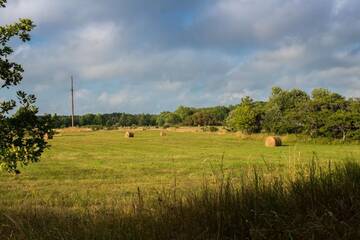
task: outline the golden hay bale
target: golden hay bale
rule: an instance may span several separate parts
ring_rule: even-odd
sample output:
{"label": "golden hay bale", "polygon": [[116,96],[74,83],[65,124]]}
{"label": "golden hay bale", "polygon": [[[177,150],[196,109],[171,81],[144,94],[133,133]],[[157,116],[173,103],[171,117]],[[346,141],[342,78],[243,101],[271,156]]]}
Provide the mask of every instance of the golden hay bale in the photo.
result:
{"label": "golden hay bale", "polygon": [[134,132],[127,131],[126,133],[125,131],[125,138],[134,138]]}
{"label": "golden hay bale", "polygon": [[44,140],[49,140],[53,139],[53,135],[50,135],[46,133],[44,136]]}
{"label": "golden hay bale", "polygon": [[167,133],[162,131],[160,132],[160,136],[164,137],[162,136],[167,136]]}
{"label": "golden hay bale", "polygon": [[268,147],[277,147],[282,145],[282,141],[280,137],[274,136],[269,136],[271,137],[267,137],[265,141],[265,146]]}

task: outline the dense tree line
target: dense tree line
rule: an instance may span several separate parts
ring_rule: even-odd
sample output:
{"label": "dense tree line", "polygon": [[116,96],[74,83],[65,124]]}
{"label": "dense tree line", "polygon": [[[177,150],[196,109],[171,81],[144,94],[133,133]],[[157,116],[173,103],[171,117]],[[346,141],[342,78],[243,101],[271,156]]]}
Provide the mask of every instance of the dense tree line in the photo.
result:
{"label": "dense tree line", "polygon": [[[225,126],[230,130],[237,131],[241,131],[248,134],[264,132],[278,134],[306,134],[312,137],[324,137],[345,139],[360,139],[360,98],[351,98],[347,99],[339,94],[330,91],[325,89],[314,89],[310,95],[303,91],[298,89],[285,90],[278,87],[274,87],[268,101],[256,101],[249,97],[243,98],[239,104],[235,106],[220,106],[205,108],[197,108],[182,106],[178,107],[174,112],[163,112],[157,115],[153,114],[129,114],[123,113],[101,114],[87,114],[76,117],[76,125],[83,126],[99,125],[108,127],[115,126],[158,126],[162,127],[171,126]],[[69,116],[59,116],[53,115],[52,117],[56,127],[67,127],[71,125],[71,120]]]}
{"label": "dense tree line", "polygon": [[242,99],[241,103],[232,111],[226,121],[226,125],[232,129],[250,133],[266,132],[270,133],[281,134],[291,133],[298,134],[306,134],[312,137],[318,137],[339,138],[345,141],[347,138],[360,140],[360,98],[352,98],[348,99],[338,94],[325,89],[314,89],[310,95],[300,89],[284,90],[274,86],[270,97],[267,102],[257,102],[248,97]]}
{"label": "dense tree line", "polygon": [[[74,122],[76,126],[95,126],[112,127],[116,126],[119,127],[142,126],[153,126],[157,125],[157,120],[158,116],[153,114],[139,114],[117,113],[113,113],[109,114],[87,114],[80,116],[75,116]],[[54,128],[63,128],[71,126],[71,116],[61,116],[54,114],[56,115],[52,115],[52,120]]]}

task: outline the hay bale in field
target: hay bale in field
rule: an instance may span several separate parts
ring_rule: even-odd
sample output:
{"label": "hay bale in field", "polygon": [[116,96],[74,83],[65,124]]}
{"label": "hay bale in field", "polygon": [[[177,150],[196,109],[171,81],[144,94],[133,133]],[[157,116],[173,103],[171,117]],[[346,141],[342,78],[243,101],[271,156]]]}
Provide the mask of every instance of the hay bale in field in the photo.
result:
{"label": "hay bale in field", "polygon": [[49,135],[47,132],[44,136],[44,140],[49,140],[53,139],[53,135]]}
{"label": "hay bale in field", "polygon": [[125,134],[125,138],[134,138],[134,132],[126,131]]}
{"label": "hay bale in field", "polygon": [[269,136],[271,137],[267,137],[265,141],[265,146],[268,147],[277,147],[282,145],[282,141],[280,137],[274,136]]}
{"label": "hay bale in field", "polygon": [[167,136],[167,133],[163,131],[161,131],[160,134],[161,137]]}

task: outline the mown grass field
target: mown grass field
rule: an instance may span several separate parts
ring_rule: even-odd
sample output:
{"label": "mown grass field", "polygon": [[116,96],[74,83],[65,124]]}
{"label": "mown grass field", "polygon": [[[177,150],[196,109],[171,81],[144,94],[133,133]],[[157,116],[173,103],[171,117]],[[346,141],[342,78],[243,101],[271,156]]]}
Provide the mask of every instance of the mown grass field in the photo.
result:
{"label": "mown grass field", "polygon": [[52,146],[43,156],[41,162],[21,169],[22,173],[17,176],[0,173],[0,239],[58,240],[73,239],[79,240],[86,239],[233,239],[358,239],[360,235],[360,189],[360,147],[355,144],[307,144],[293,136],[284,136],[284,147],[266,148],[262,136],[238,136],[234,134],[224,134],[197,132],[168,132],[167,137],[160,137],[159,130],[136,131],[134,139],[124,139],[124,131],[63,132],[50,141]]}
{"label": "mown grass field", "polygon": [[41,162],[21,169],[22,173],[18,176],[14,176],[4,173],[0,173],[0,207],[5,208],[14,208],[23,205],[54,207],[80,207],[107,203],[115,201],[123,201],[136,195],[139,188],[142,193],[150,195],[164,189],[175,188],[179,191],[194,190],[202,184],[204,179],[212,179],[222,168],[236,178],[241,176],[246,170],[254,167],[265,168],[276,166],[277,171],[291,174],[300,166],[309,162],[316,154],[317,160],[325,164],[329,161],[343,161],[350,158],[359,159],[360,153],[360,145],[344,144],[333,145],[323,144],[308,144],[285,140],[285,146],[277,148],[266,148],[261,138],[252,140],[245,140],[234,134],[200,133],[182,132],[169,132],[166,137],[159,137],[159,131],[149,130],[147,131],[137,131],[134,139],[125,139],[123,131],[71,132],[64,132],[50,141],[51,147],[43,156]]}

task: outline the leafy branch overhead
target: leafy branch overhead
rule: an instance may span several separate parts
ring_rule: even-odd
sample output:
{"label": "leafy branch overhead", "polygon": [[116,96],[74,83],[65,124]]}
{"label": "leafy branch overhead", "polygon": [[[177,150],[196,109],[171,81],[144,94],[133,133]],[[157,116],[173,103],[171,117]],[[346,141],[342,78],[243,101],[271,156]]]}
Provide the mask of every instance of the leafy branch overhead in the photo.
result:
{"label": "leafy branch overhead", "polygon": [[[52,133],[49,117],[46,116],[41,118],[37,116],[38,109],[35,105],[36,99],[35,95],[29,94],[19,90],[15,99],[11,99],[0,101],[0,168],[9,172],[19,173],[18,164],[25,166],[32,162],[37,162],[47,146],[47,142],[44,139],[45,135],[51,135]],[[10,44],[12,39],[17,38],[24,42],[31,41],[30,33],[35,26],[30,19],[19,19],[19,22],[0,27],[0,90],[5,90],[17,85],[22,81],[24,69],[20,64],[10,61],[10,56],[14,51]],[[6,6],[6,0],[0,0],[0,7],[3,8]],[[15,114],[10,113],[15,112]]]}
{"label": "leafy branch overhead", "polygon": [[9,45],[9,41],[14,37],[18,37],[21,41],[25,42],[30,41],[30,32],[35,26],[30,19],[20,19],[18,23],[8,25],[4,26],[0,26],[0,46],[1,44],[0,53],[1,60],[0,65],[0,77],[3,82],[1,85],[1,88],[6,87],[13,85],[17,85],[22,79],[22,74],[24,71],[21,65],[14,62],[10,62],[8,58],[13,52],[13,49]]}

